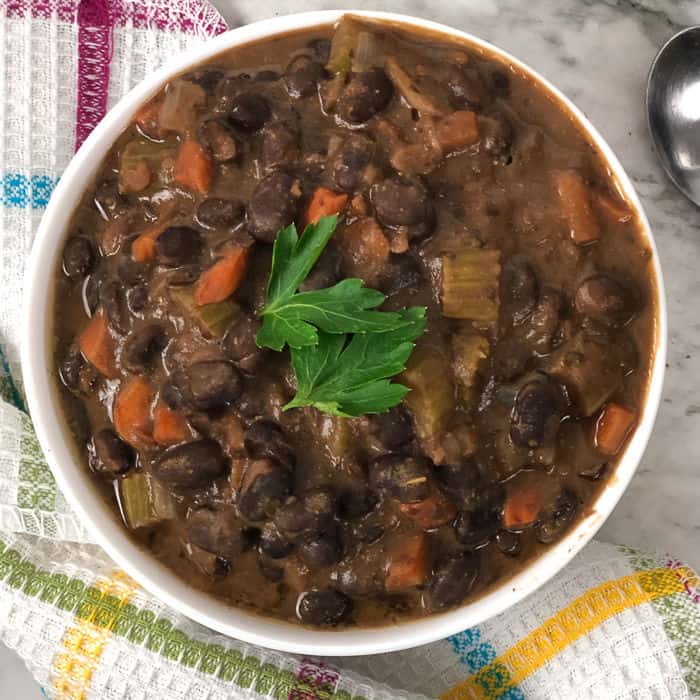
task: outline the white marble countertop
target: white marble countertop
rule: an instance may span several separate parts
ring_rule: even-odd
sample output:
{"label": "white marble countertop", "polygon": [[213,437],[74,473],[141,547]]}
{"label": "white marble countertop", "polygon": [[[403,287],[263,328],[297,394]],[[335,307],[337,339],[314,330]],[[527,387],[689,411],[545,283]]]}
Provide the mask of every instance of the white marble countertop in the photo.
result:
{"label": "white marble countertop", "polygon": [[[649,216],[659,249],[667,290],[670,334],[668,362],[663,399],[652,438],[638,472],[623,499],[598,536],[602,539],[672,553],[700,570],[700,315],[697,310],[700,299],[700,211],[687,202],[667,181],[655,159],[645,123],[644,90],[649,63],[664,40],[685,26],[700,23],[700,4],[695,0],[466,0],[411,0],[400,2],[354,0],[355,8],[391,10],[417,15],[458,27],[487,39],[518,56],[562,89],[591,119],[611,145],[634,182]],[[345,1],[305,3],[289,0],[264,3],[245,0],[213,0],[232,26],[268,16],[302,10],[344,8],[351,4]],[[10,652],[0,647],[0,690],[3,697],[31,700],[41,697],[37,687]]]}

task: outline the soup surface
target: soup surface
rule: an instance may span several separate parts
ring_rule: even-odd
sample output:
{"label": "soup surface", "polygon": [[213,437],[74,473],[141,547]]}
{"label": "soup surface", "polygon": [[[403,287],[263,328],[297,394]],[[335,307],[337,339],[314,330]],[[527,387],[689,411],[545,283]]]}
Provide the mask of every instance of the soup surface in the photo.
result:
{"label": "soup surface", "polygon": [[[143,107],[115,144],[74,215],[56,281],[56,362],[65,409],[90,476],[139,542],[182,578],[230,604],[310,625],[375,625],[429,614],[461,604],[509,575],[561,537],[594,502],[638,420],[645,396],[655,341],[655,286],[650,252],[634,214],[618,192],[604,160],[560,104],[525,75],[487,55],[443,38],[345,17],[336,27],[322,27],[239,48],[169,83]],[[282,295],[280,282],[306,254],[306,266]],[[324,380],[307,369],[330,346]],[[345,311],[335,330],[329,326],[331,300]],[[282,242],[296,240],[290,225],[309,226],[293,250]],[[322,236],[316,257],[302,251]],[[292,340],[292,327],[311,338]]]}

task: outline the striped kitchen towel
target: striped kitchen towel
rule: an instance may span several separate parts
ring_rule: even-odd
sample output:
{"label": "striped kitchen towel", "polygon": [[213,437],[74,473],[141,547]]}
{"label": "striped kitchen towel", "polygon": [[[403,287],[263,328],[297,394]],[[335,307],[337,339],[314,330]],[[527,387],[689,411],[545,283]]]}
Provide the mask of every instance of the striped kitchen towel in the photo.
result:
{"label": "striped kitchen towel", "polygon": [[0,0],[0,287],[4,295],[0,310],[0,640],[18,652],[49,697],[65,699],[185,699],[265,698],[281,700],[498,699],[700,699],[700,585],[696,574],[678,561],[594,541],[566,569],[535,594],[495,619],[427,647],[374,657],[320,660],[276,653],[225,638],[191,622],[159,602],[112,565],[68,507],[48,470],[24,408],[17,344],[23,269],[37,224],[57,180],[71,156],[113,103],[142,77],[172,55],[227,28],[218,13],[203,0]]}

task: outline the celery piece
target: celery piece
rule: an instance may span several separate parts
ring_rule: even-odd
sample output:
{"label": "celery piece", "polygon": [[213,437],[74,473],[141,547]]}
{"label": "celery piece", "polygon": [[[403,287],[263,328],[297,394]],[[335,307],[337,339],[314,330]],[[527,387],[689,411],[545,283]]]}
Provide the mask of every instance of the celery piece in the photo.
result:
{"label": "celery piece", "polygon": [[500,251],[491,249],[469,249],[443,258],[442,271],[442,311],[444,316],[452,318],[467,319],[492,323],[497,321],[499,306]]}
{"label": "celery piece", "polygon": [[412,414],[417,435],[424,449],[431,453],[438,444],[447,428],[455,408],[455,400],[452,377],[449,364],[444,356],[435,347],[421,346],[415,349],[404,372],[400,376],[400,380],[411,389],[404,399]]}
{"label": "celery piece", "polygon": [[198,306],[194,303],[194,291],[192,287],[170,287],[170,296],[179,304],[185,313],[196,321],[205,335],[221,339],[233,321],[241,315],[241,308],[233,300],[229,299],[220,302]]}
{"label": "celery piece", "polygon": [[118,493],[119,503],[123,519],[130,529],[137,529],[150,526],[167,519],[174,517],[174,507],[171,499],[166,489],[148,474],[143,472],[132,472],[118,482]]}
{"label": "celery piece", "polygon": [[460,330],[452,336],[451,341],[453,357],[453,368],[455,376],[460,385],[460,392],[467,403],[473,400],[474,389],[479,370],[488,356],[490,349],[488,340],[483,336],[475,332]]}

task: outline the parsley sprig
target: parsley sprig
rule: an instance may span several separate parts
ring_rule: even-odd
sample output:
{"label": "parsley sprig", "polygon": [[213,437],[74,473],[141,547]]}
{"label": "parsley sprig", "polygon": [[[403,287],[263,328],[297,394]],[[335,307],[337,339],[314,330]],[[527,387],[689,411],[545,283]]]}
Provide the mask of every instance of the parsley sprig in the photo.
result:
{"label": "parsley sprig", "polygon": [[313,267],[330,239],[337,225],[338,216],[322,217],[317,224],[308,225],[300,237],[292,224],[279,232],[274,245],[265,306],[261,312],[262,324],[256,338],[258,346],[280,351],[287,345],[291,348],[291,358],[297,381],[297,394],[285,409],[312,405],[323,412],[345,417],[384,412],[397,405],[408,391],[408,387],[390,382],[391,378],[402,371],[414,347],[414,340],[424,332],[426,308],[414,307],[396,312],[377,311],[386,297],[381,292],[365,287],[361,279],[346,279],[328,288],[305,292],[297,291]]}

